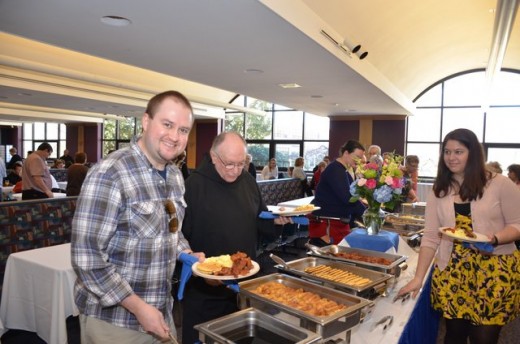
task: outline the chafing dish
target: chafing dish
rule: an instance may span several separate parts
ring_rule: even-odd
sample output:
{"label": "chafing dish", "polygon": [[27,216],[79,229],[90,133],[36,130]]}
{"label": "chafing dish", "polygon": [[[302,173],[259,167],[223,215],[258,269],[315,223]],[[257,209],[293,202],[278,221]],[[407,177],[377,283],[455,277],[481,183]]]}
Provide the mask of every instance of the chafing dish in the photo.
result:
{"label": "chafing dish", "polygon": [[[323,258],[344,262],[371,270],[378,271],[393,275],[396,277],[400,276],[401,271],[407,269],[406,259],[407,261],[407,256],[362,249],[331,245],[322,247],[318,250],[310,251],[306,253],[309,255],[316,256]],[[356,253],[367,256],[375,257],[379,257],[387,259],[392,262],[389,265],[377,264],[334,256],[332,249],[336,249],[340,252],[351,253]]]}
{"label": "chafing dish", "polygon": [[195,328],[199,333],[199,339],[206,344],[220,343],[224,344],[239,343],[269,343],[292,344],[307,344],[319,342],[321,338],[318,334],[297,326],[293,325],[254,308],[248,308],[202,324],[196,325]]}
{"label": "chafing dish", "polygon": [[[275,267],[283,272],[296,275],[320,284],[326,286],[365,298],[372,299],[383,293],[386,289],[389,282],[395,276],[388,274],[363,268],[342,262],[328,259],[313,257],[308,257],[296,260],[287,262],[285,266],[278,264]],[[306,272],[305,269],[320,265],[326,265],[339,270],[350,272],[364,278],[367,278],[372,281],[362,286],[351,285],[322,278]]]}
{"label": "chafing dish", "polygon": [[[240,290],[239,297],[241,308],[249,307],[253,307],[278,317],[282,317],[291,323],[297,325],[318,334],[323,340],[346,331],[346,341],[350,342],[350,329],[361,321],[362,311],[365,307],[369,307],[373,306],[373,302],[359,297],[313,283],[296,277],[283,274],[273,274],[245,281],[239,283]],[[299,310],[268,299],[253,292],[257,287],[268,282],[277,282],[292,288],[300,288],[306,291],[314,293],[322,297],[336,302],[348,307],[329,316],[314,316]]]}

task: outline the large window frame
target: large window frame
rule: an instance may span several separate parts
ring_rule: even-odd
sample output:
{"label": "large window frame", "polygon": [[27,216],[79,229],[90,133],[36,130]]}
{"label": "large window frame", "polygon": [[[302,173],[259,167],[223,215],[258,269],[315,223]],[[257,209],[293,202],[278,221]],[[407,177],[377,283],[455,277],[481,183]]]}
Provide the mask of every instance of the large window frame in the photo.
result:
{"label": "large window frame", "polygon": [[[466,116],[464,121],[459,120],[457,126],[473,130],[481,142],[488,161],[497,161],[502,165],[503,174],[507,174],[507,167],[513,163],[520,163],[520,140],[516,141],[509,136],[508,142],[497,142],[496,137],[500,136],[490,130],[498,130],[506,125],[516,133],[520,132],[520,94],[511,90],[520,88],[520,71],[516,70],[504,69],[495,77],[494,89],[485,93],[485,70],[479,69],[455,74],[437,82],[421,93],[414,101],[417,105],[418,113],[431,122],[428,128],[427,135],[417,135],[420,120],[412,117],[407,118],[406,145],[406,154],[418,154],[421,161],[419,168],[420,178],[424,180],[432,180],[435,176],[439,156],[438,151],[441,146],[444,137],[453,127],[447,128],[447,123],[455,121],[453,116]],[[506,123],[492,123],[494,110],[502,111],[508,109],[510,118],[519,119]],[[432,150],[428,153],[424,153],[424,147],[431,146],[437,146],[437,156],[432,156]],[[425,115],[428,112],[439,117],[433,119]],[[451,92],[458,92],[462,89],[460,98]],[[464,112],[477,114],[470,118]],[[489,104],[481,103],[488,96]],[[420,136],[429,138],[426,140],[420,140]],[[507,150],[515,154],[504,154]],[[444,104],[446,99],[451,105]],[[495,137],[494,141],[488,137]],[[421,157],[421,145],[423,148]]]}
{"label": "large window frame", "polygon": [[[322,117],[279,105],[257,100],[254,98],[241,95],[237,95],[231,103],[264,111],[270,117],[264,117],[262,123],[259,119],[259,115],[227,110],[224,125],[224,131],[235,131],[243,135],[248,145],[248,149],[253,157],[253,162],[258,170],[263,168],[272,157],[276,156],[279,170],[284,171],[290,166],[294,166],[295,157],[302,156],[305,160],[304,170],[309,171],[328,153],[330,121],[328,117]],[[321,123],[324,128],[317,136],[315,130],[305,130],[309,124]],[[297,145],[297,155],[294,153],[295,149],[291,149],[290,153],[284,154],[282,150],[277,150],[277,146],[294,146]],[[261,126],[261,130],[252,130],[249,116],[254,117],[257,125]],[[285,124],[289,123],[293,126],[285,130],[278,127],[281,118]],[[288,122],[286,116],[292,116]],[[277,138],[277,133],[282,133],[278,136],[286,136]],[[319,149],[313,148],[318,145]],[[312,150],[307,148],[312,146]]]}
{"label": "large window frame", "polygon": [[18,153],[21,157],[26,157],[28,153],[36,150],[41,143],[46,142],[50,144],[53,149],[53,153],[49,156],[49,160],[53,160],[59,158],[67,147],[66,144],[66,125],[62,123],[48,122],[36,122],[32,123],[22,123],[22,147],[17,147]]}

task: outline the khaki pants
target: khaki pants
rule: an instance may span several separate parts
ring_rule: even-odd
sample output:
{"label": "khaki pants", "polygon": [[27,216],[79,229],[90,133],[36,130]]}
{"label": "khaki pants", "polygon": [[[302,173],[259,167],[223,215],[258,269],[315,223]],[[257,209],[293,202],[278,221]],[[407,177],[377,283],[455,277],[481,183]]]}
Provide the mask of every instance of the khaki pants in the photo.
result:
{"label": "khaki pants", "polygon": [[[125,328],[119,327],[98,319],[80,314],[79,319],[80,319],[81,341],[82,344],[101,344],[105,343],[112,344],[118,343],[133,344],[151,344],[162,343],[159,339],[149,334]],[[176,338],[176,330],[171,328],[171,332]],[[168,339],[165,343],[169,343]]]}

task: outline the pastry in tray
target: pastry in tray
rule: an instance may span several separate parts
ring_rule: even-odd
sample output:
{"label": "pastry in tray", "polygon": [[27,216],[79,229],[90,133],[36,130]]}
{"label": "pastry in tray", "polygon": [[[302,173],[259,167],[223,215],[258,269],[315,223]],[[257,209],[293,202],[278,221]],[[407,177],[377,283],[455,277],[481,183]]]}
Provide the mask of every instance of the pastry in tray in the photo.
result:
{"label": "pastry in tray", "polygon": [[323,298],[314,293],[306,291],[300,288],[297,289],[286,286],[284,284],[272,281],[260,285],[254,290],[252,292],[263,297],[309,314],[313,316],[328,316],[347,308],[347,306],[325,298]]}
{"label": "pastry in tray", "polygon": [[308,274],[332,281],[342,283],[346,285],[358,287],[362,287],[373,281],[368,278],[363,277],[349,271],[344,270],[336,268],[326,265],[316,265],[318,266],[309,267],[304,270]]}

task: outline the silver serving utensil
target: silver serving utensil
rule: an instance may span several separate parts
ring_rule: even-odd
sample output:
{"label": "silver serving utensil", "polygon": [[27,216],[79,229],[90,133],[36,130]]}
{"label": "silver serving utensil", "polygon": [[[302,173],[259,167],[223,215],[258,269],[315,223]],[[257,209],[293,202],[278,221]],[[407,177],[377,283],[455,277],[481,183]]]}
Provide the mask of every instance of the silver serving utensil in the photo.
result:
{"label": "silver serving utensil", "polygon": [[373,331],[376,327],[380,325],[384,325],[383,327],[383,331],[387,329],[393,322],[393,316],[391,315],[386,315],[388,316],[383,316],[380,320],[374,323],[371,327],[370,331]]}
{"label": "silver serving utensil", "polygon": [[338,246],[336,245],[330,245],[329,247],[328,245],[329,251],[331,254],[335,254],[339,253],[340,250]]}
{"label": "silver serving utensil", "polygon": [[315,254],[318,255],[322,255],[327,254],[327,252],[323,252],[319,247],[308,243],[305,243],[305,247],[306,247],[310,250]]}
{"label": "silver serving utensil", "polygon": [[283,259],[278,256],[275,255],[271,253],[270,255],[269,255],[271,259],[277,263],[282,265],[285,269],[289,270],[289,268],[287,264]]}
{"label": "silver serving utensil", "polygon": [[411,292],[401,295],[396,296],[393,300],[392,303],[394,303],[398,300],[401,300],[402,304],[403,303],[409,299],[411,295]]}

